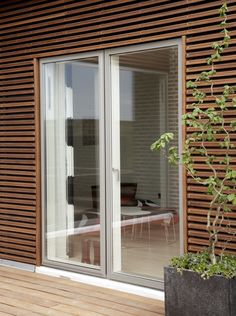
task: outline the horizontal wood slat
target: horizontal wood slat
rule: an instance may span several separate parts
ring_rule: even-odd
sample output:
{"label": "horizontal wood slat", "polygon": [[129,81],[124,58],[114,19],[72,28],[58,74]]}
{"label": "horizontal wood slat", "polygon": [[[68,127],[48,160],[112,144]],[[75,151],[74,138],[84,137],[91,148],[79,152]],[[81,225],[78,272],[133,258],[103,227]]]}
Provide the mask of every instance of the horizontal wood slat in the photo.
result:
{"label": "horizontal wood slat", "polygon": [[[118,0],[107,1],[97,0],[66,1],[58,0],[47,1],[43,0],[21,1],[17,0],[7,1],[1,1],[0,18],[0,119],[0,194],[0,237],[0,258],[36,264],[36,231],[35,226],[36,210],[40,203],[40,198],[38,188],[40,176],[39,164],[39,133],[37,101],[35,90],[38,84],[35,75],[35,58],[64,55],[148,42],[164,40],[186,36],[186,79],[194,79],[200,71],[207,70],[206,59],[211,51],[210,43],[221,38],[218,25],[218,10],[222,0],[181,0],[177,1],[163,0],[158,1]],[[187,200],[187,219],[188,233],[187,248],[191,251],[196,251],[206,246],[206,232],[204,221],[209,201],[205,188],[195,184],[188,176],[186,180]],[[236,27],[235,23],[236,11],[236,0],[227,0],[230,10],[228,22],[233,40],[222,59],[216,66],[217,70],[215,92],[220,93],[224,83],[236,83]],[[217,170],[223,172],[223,166],[217,163],[224,155],[224,150],[220,149],[217,143],[213,142],[209,147],[212,153],[216,155]],[[209,172],[204,164],[204,158],[196,155],[194,162],[199,174],[207,176]],[[208,94],[208,102],[203,107],[211,107],[213,100],[209,94],[209,86],[202,85],[203,90]],[[189,106],[194,100],[191,95],[191,91],[186,90],[186,102]],[[236,222],[235,207],[231,207],[233,211],[229,216],[234,227]],[[232,108],[227,114],[228,119],[236,118],[236,110]],[[229,242],[229,252],[236,252],[235,242]],[[232,148],[231,152],[234,157],[231,164],[236,166],[236,150]],[[186,131],[187,135],[195,130],[190,128]],[[236,141],[236,132],[232,133],[232,139]],[[221,140],[221,135],[217,135],[217,139]],[[40,225],[38,216],[36,225]],[[37,240],[38,252],[40,247]],[[16,223],[15,227],[9,223]],[[230,130],[228,125],[225,129]]]}
{"label": "horizontal wood slat", "polygon": [[[213,51],[210,44],[223,38],[219,31],[218,22],[218,17],[210,17],[207,15],[208,9],[206,9],[199,21],[190,21],[189,25],[190,29],[186,37],[186,80],[193,80],[198,76],[200,72],[209,70],[209,66],[205,62],[207,58]],[[206,228],[207,211],[211,197],[207,195],[207,191],[204,186],[196,185],[194,180],[188,177],[187,182],[187,232],[188,238],[187,243],[189,251],[200,251],[208,246],[208,234]],[[235,23],[229,22],[235,20],[236,1],[232,1],[229,5],[230,10],[228,27],[231,32],[232,41],[221,59],[216,65],[217,73],[214,78],[215,85],[214,90],[216,94],[220,93],[225,84],[230,84],[235,85],[236,81],[236,40],[235,38],[236,34]],[[225,219],[222,223],[222,227],[217,245],[217,250],[219,254],[222,248],[226,248],[229,253],[236,253],[236,240],[235,235],[230,235],[236,231],[236,210],[235,206],[229,205],[233,212],[225,214]],[[209,152],[217,157],[214,161],[220,161],[221,157],[225,157],[225,150],[221,149],[218,142],[213,142],[207,145]],[[198,175],[203,176],[209,176],[211,173],[203,163],[205,159],[202,157],[195,157],[194,160]],[[210,95],[209,86],[204,83],[200,83],[200,87],[208,96],[209,103],[204,105],[203,108],[211,107],[214,100]],[[233,108],[224,115],[228,121],[236,118],[236,114]],[[187,90],[187,96],[186,101],[188,106],[196,100],[191,96],[191,91]],[[224,175],[224,166],[215,164],[218,174]],[[235,165],[236,150],[229,150],[233,158],[231,164]],[[235,136],[228,125],[226,129],[231,132],[231,138],[234,142]],[[187,128],[187,134],[193,133],[194,129]],[[222,141],[222,135],[218,134],[217,139]],[[189,14],[189,20],[194,15]],[[229,181],[227,185],[232,185]],[[229,191],[233,194],[234,190]],[[195,145],[201,146],[201,143]],[[230,228],[227,226],[230,222]]]}
{"label": "horizontal wood slat", "polygon": [[23,243],[26,242],[27,244],[28,240],[30,243],[31,241],[31,245],[33,245],[32,243],[36,243],[35,242],[35,236],[33,235],[26,234],[23,232],[17,232],[7,231],[6,229],[0,232],[0,234],[1,238],[5,237],[8,238],[16,238]]}

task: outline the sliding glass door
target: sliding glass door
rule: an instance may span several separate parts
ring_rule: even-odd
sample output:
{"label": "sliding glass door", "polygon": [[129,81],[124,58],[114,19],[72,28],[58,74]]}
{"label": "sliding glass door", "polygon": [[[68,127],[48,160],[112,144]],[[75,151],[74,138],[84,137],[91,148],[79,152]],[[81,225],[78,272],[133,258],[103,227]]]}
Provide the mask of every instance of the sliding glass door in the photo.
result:
{"label": "sliding glass door", "polygon": [[165,131],[172,131],[175,135],[174,145],[178,146],[181,136],[179,132],[180,102],[180,46],[178,41],[103,51],[97,53],[85,54],[69,57],[56,58],[41,60],[42,124],[43,215],[43,264],[147,286],[156,287],[163,278],[163,267],[173,255],[178,255],[181,250],[182,211],[180,186],[181,174],[179,168],[169,166],[164,155],[150,152],[150,144]]}
{"label": "sliding glass door", "polygon": [[112,242],[110,246],[112,248],[110,274],[112,278],[132,282],[137,282],[154,286],[154,280],[163,280],[163,266],[168,265],[170,258],[180,253],[180,236],[179,227],[182,210],[180,196],[180,185],[181,174],[178,166],[169,166],[165,155],[151,152],[150,146],[162,133],[169,131],[175,134],[173,145],[178,146],[179,140],[179,97],[178,44],[169,47],[155,48],[147,50],[117,49],[112,50],[107,53],[107,61],[110,73],[108,104],[111,104],[111,132],[112,136],[110,140],[112,151],[111,175],[110,180],[113,189],[111,206],[112,210],[110,232],[112,236]]}

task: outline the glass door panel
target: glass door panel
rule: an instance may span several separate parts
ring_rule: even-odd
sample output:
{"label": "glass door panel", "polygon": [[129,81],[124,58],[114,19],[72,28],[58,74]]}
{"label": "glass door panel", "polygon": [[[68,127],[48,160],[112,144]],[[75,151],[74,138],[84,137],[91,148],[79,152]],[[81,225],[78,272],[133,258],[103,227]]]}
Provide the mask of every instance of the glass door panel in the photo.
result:
{"label": "glass door panel", "polygon": [[46,260],[67,264],[100,269],[101,261],[101,235],[100,214],[104,214],[104,204],[100,198],[101,178],[100,174],[101,160],[101,152],[100,141],[102,136],[100,130],[102,125],[100,121],[101,115],[100,93],[101,87],[99,57],[91,57],[67,62],[51,62],[43,64],[45,109],[44,117],[45,143],[45,183],[46,187],[45,202],[45,251],[44,255]]}
{"label": "glass door panel", "polygon": [[151,153],[150,144],[165,131],[172,131],[175,135],[175,143],[178,147],[178,47],[172,47],[124,54],[111,55],[111,87],[112,109],[112,160],[113,182],[113,230],[112,234],[113,240],[112,250],[113,273],[118,273],[152,279],[163,279],[163,266],[168,264],[170,257],[180,254],[179,227],[179,179],[178,168],[169,166],[165,157],[160,153]]}
{"label": "glass door panel", "polygon": [[80,55],[76,57],[42,61],[42,128],[43,150],[42,161],[44,173],[44,194],[43,198],[44,212],[44,264],[98,275],[127,282],[156,287],[158,281],[163,279],[163,266],[168,264],[170,258],[180,253],[180,239],[179,228],[181,224],[180,175],[178,168],[169,166],[163,154],[150,152],[150,144],[165,131],[172,131],[175,135],[174,145],[178,146],[179,130],[179,87],[178,46],[175,40],[173,46],[151,49],[148,44],[146,49],[124,53],[125,49],[117,49],[95,53]]}

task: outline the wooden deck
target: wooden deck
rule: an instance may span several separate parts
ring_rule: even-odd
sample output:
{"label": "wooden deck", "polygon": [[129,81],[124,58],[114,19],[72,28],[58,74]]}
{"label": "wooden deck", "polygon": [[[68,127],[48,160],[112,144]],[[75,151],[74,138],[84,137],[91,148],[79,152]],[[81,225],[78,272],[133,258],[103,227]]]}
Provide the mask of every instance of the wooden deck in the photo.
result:
{"label": "wooden deck", "polygon": [[164,307],[163,302],[121,292],[76,282],[62,278],[50,277],[45,275],[33,273],[13,268],[3,267],[0,266],[0,315],[17,315],[21,316],[40,315],[52,315],[56,316],[69,315],[94,316],[104,315],[115,316],[133,315],[148,316],[164,316]]}

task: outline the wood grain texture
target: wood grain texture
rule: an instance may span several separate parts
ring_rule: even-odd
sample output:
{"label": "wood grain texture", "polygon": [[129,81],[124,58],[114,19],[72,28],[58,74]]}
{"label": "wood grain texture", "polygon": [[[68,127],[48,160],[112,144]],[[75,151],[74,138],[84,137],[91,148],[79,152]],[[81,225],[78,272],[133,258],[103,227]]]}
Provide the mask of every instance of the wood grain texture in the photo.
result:
{"label": "wood grain texture", "polygon": [[57,278],[16,269],[4,267],[0,267],[0,293],[1,297],[0,308],[0,313],[7,312],[12,315],[32,315],[32,313],[39,315],[56,315],[54,316],[67,315],[96,316],[102,315],[113,316],[127,316],[131,315],[136,316],[142,315],[149,316],[164,316],[164,304],[160,301],[113,290],[107,289],[97,286],[92,286],[76,282],[61,278]]}
{"label": "wood grain texture", "polygon": [[[163,0],[149,0],[145,1],[131,0],[124,1],[86,0],[77,1],[65,0],[34,0],[24,1],[14,0],[10,1],[2,0],[0,11],[0,40],[1,46],[0,57],[0,207],[2,244],[0,250],[0,258],[36,264],[40,264],[40,217],[41,211],[40,198],[40,110],[38,70],[38,60],[43,57],[58,56],[135,44],[185,37],[184,43],[183,78],[194,79],[199,72],[207,69],[206,58],[211,52],[210,43],[222,38],[218,24],[218,10],[222,0],[181,0],[177,1]],[[201,221],[209,204],[204,189],[198,187],[187,177],[184,201],[186,206],[185,227],[185,250],[197,251],[206,242],[205,227]],[[225,83],[236,84],[236,27],[235,23],[236,9],[236,0],[227,0],[230,9],[229,27],[233,41],[216,67],[217,73],[215,92],[220,92]],[[183,109],[194,101],[190,91],[183,89]],[[195,162],[200,174],[208,175],[201,156],[196,157]],[[211,151],[220,158],[225,154],[216,144],[211,144]],[[229,252],[236,251],[236,242],[230,241]],[[236,118],[236,113],[233,109],[227,114],[229,118]],[[213,99],[208,95],[208,102],[203,107],[211,107]],[[236,151],[232,150],[233,157],[232,164],[236,167]],[[30,226],[29,218],[35,218],[37,222]],[[203,85],[203,90],[209,94],[209,87]],[[194,217],[188,216],[191,211],[197,212]],[[22,247],[17,247],[16,239],[20,240]],[[30,244],[31,248],[27,252],[23,249]],[[232,139],[236,140],[236,134],[232,132]],[[189,127],[186,134],[193,132]],[[231,217],[233,226],[236,218]],[[60,306],[61,312],[65,306]],[[12,238],[11,242],[5,238]],[[3,218],[8,215],[7,221]],[[17,254],[12,252],[17,250]]]}
{"label": "wood grain texture", "polygon": [[34,59],[34,74],[35,96],[34,94],[35,100],[35,108],[34,106],[35,112],[34,111],[35,119],[35,136],[36,134],[35,142],[35,146],[36,166],[35,164],[36,172],[36,227],[36,265],[40,266],[42,257],[41,248],[41,154],[40,145],[41,141],[40,118],[41,120],[40,113],[40,86],[39,81],[40,83],[39,63],[38,59]]}
{"label": "wood grain texture", "polygon": [[[183,220],[183,228],[184,248],[185,253],[187,251],[188,243],[187,245],[188,240],[187,235],[188,237],[187,216],[187,173],[185,168],[182,168],[182,200],[183,208],[182,212]],[[186,114],[186,36],[183,36],[182,39],[182,114]],[[186,135],[186,128],[183,124],[182,129],[182,139],[185,139]]]}

